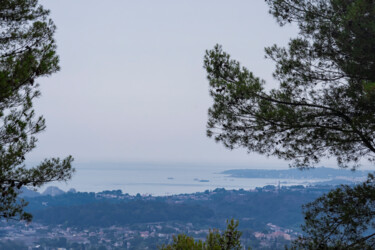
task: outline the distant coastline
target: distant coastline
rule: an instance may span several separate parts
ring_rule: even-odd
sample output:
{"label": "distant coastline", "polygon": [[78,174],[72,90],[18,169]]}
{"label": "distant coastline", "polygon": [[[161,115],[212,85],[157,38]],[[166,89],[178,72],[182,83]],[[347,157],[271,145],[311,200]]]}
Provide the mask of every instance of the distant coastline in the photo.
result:
{"label": "distant coastline", "polygon": [[283,170],[274,170],[252,169],[237,169],[227,170],[220,173],[233,178],[259,178],[282,179],[338,179],[351,179],[356,178],[361,179],[366,178],[368,174],[374,171],[369,171],[359,170],[353,171],[345,169],[337,169],[331,168],[322,167],[306,170],[293,169]]}
{"label": "distant coastline", "polygon": [[[370,171],[359,171],[353,172],[349,170],[341,170],[329,168],[321,168],[305,171],[301,171],[297,169],[281,170],[276,170],[232,169],[227,170],[214,167],[198,168],[182,168],[170,166],[154,166],[154,167],[138,165],[136,167],[124,165],[115,168],[103,166],[90,168],[78,166],[77,172],[69,182],[65,183],[51,183],[52,186],[56,186],[62,190],[67,191],[73,188],[80,192],[99,192],[105,190],[121,190],[125,193],[136,195],[137,193],[163,196],[186,193],[202,192],[206,190],[213,190],[217,188],[224,188],[228,190],[237,190],[241,189],[248,190],[269,185],[284,186],[301,185],[306,186],[318,184],[321,185],[333,185],[357,183],[364,180]],[[43,192],[46,187],[44,187],[38,191]]]}

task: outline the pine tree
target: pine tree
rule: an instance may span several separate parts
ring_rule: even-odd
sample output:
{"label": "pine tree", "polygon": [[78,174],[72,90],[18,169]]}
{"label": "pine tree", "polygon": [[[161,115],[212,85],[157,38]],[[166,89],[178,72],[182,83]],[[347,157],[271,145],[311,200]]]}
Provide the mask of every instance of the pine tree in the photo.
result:
{"label": "pine tree", "polygon": [[276,63],[275,78],[280,83],[279,88],[266,91],[264,87],[265,81],[260,79],[234,59],[218,45],[213,49],[206,52],[204,63],[210,85],[210,93],[215,103],[209,110],[209,118],[207,126],[207,134],[231,149],[244,146],[248,151],[274,156],[291,161],[293,166],[302,168],[315,166],[324,157],[335,157],[340,167],[357,167],[361,159],[375,160],[375,2],[368,0],[267,0],[270,10],[281,26],[291,22],[299,26],[299,35],[295,38],[291,39],[287,48],[280,47],[276,45],[266,48],[266,56]]}
{"label": "pine tree", "polygon": [[40,77],[49,76],[59,70],[59,59],[56,53],[56,46],[53,36],[56,28],[49,16],[49,11],[44,9],[36,0],[2,0],[0,6],[0,133],[0,218],[6,218],[31,220],[32,216],[23,210],[27,203],[18,197],[22,187],[39,187],[44,184],[53,181],[64,181],[70,178],[74,170],[71,165],[73,158],[70,156],[62,160],[58,158],[46,159],[36,167],[26,167],[24,163],[26,154],[36,147],[36,135],[45,129],[45,119],[41,116],[36,116],[33,106],[33,102],[40,94],[36,80]]}
{"label": "pine tree", "polygon": [[[375,161],[375,0],[265,0],[270,8],[270,12],[281,26],[292,22],[300,28],[296,38],[291,39],[287,48],[275,45],[265,49],[267,57],[276,63],[274,77],[279,83],[279,87],[270,91],[265,91],[265,81],[260,79],[234,59],[218,45],[206,52],[204,63],[210,85],[210,93],[214,101],[213,105],[209,110],[207,134],[231,149],[244,146],[249,152],[257,152],[268,156],[273,155],[292,162],[292,166],[303,168],[313,167],[324,157],[336,157],[339,167],[357,168],[361,160]],[[334,190],[305,206],[305,224],[303,228],[305,235],[295,242],[293,248],[301,249],[374,249],[375,244],[374,177],[370,175],[368,181],[354,187],[342,186]]]}
{"label": "pine tree", "polygon": [[227,221],[227,227],[225,231],[221,233],[216,229],[210,230],[205,242],[203,242],[200,240],[196,241],[193,237],[187,236],[183,234],[173,237],[173,243],[169,245],[165,245],[161,247],[161,250],[179,250],[183,249],[196,250],[239,250],[243,249],[240,240],[242,234],[238,229],[239,222],[233,220]]}

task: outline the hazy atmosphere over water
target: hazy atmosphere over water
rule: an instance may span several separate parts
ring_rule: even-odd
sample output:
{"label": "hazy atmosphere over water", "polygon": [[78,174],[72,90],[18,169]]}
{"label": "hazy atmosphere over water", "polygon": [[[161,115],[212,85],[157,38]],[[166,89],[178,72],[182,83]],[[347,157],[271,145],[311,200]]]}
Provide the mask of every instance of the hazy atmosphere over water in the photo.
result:
{"label": "hazy atmosphere over water", "polygon": [[[290,26],[280,28],[268,11],[264,1],[126,1],[66,0],[62,1],[42,1],[43,6],[51,10],[51,17],[58,27],[56,37],[61,64],[61,71],[49,78],[41,80],[42,97],[37,101],[37,111],[45,116],[48,128],[39,138],[38,147],[28,157],[28,162],[37,162],[46,157],[73,155],[77,162],[138,162],[219,164],[257,168],[286,168],[288,163],[274,158],[268,158],[255,154],[248,155],[244,149],[230,151],[205,136],[207,110],[211,104],[205,72],[202,66],[205,49],[211,49],[217,43],[222,44],[225,50],[260,77],[266,80],[270,87],[275,86],[271,75],[274,68],[273,62],[264,58],[264,47],[275,44],[284,45],[297,30]],[[334,160],[323,165],[335,166]]]}

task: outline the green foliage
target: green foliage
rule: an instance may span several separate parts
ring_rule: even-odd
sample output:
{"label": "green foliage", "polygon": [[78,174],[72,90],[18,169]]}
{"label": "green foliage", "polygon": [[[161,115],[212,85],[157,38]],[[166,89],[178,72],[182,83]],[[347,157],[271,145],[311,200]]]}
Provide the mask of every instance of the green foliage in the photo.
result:
{"label": "green foliage", "polygon": [[227,227],[225,231],[221,235],[218,230],[210,230],[210,231],[207,237],[206,244],[206,248],[209,249],[215,249],[219,250],[220,249],[224,250],[237,249],[242,249],[241,243],[240,240],[242,233],[243,232],[238,231],[237,228],[239,224],[238,220],[235,223],[233,219],[230,220],[232,221],[227,221]]}
{"label": "green foliage", "polygon": [[[264,87],[265,82],[234,60],[218,45],[205,53],[204,64],[210,85],[210,93],[215,103],[209,110],[207,134],[231,149],[238,147],[292,161],[292,165],[301,168],[313,167],[324,157],[336,157],[339,166],[357,168],[361,159],[375,160],[375,0],[265,0],[270,8],[270,12],[281,26],[294,22],[299,28],[298,36],[290,40],[287,48],[274,45],[265,49],[267,57],[276,62],[276,69],[273,75],[279,83],[279,88],[266,91]],[[295,248],[312,249],[373,249],[375,244],[373,237],[374,225],[374,199],[373,176],[370,176],[367,182],[355,187],[343,186],[331,192],[305,207],[306,223],[303,228],[307,235],[295,243]]]}
{"label": "green foliage", "polygon": [[240,238],[242,234],[241,232],[237,230],[238,225],[238,221],[235,222],[233,219],[231,221],[227,221],[227,228],[221,235],[218,229],[210,230],[205,242],[200,241],[202,240],[195,241],[194,238],[181,234],[173,238],[173,243],[169,245],[165,245],[160,248],[163,250],[185,250],[183,249],[200,250],[204,249],[213,250],[238,250],[242,249]]}
{"label": "green foliage", "polygon": [[279,88],[267,92],[264,87],[265,82],[234,60],[218,45],[205,53],[204,64],[210,85],[210,93],[215,103],[209,110],[209,118],[207,126],[207,134],[231,149],[238,147],[292,161],[294,166],[302,168],[316,165],[322,157],[335,157],[341,167],[357,167],[363,157],[373,162],[375,150],[374,138],[375,134],[375,92],[371,91],[375,80],[375,1],[363,0],[299,0],[265,0],[270,7],[270,13],[275,16],[281,26],[292,22],[298,25],[300,34],[295,38],[291,39],[287,48],[283,48],[276,45],[266,48],[266,56],[276,63],[274,78],[280,82]]}
{"label": "green foliage", "polygon": [[166,250],[181,250],[185,249],[198,250],[207,249],[203,247],[205,246],[201,240],[197,241],[194,240],[194,238],[187,236],[183,234],[179,234],[176,238],[176,236],[173,237],[173,242],[171,245],[163,246],[159,249]]}
{"label": "green foliage", "polygon": [[345,185],[333,190],[314,201],[304,206],[305,224],[302,228],[306,235],[301,237],[293,243],[294,249],[373,249],[375,244],[375,184],[375,176],[370,174],[366,182],[353,187]]}
{"label": "green foliage", "polygon": [[26,154],[36,147],[36,135],[45,129],[45,121],[43,117],[36,117],[33,107],[33,102],[40,94],[35,80],[40,77],[48,76],[59,70],[58,62],[59,60],[56,54],[56,46],[53,37],[56,27],[48,17],[49,11],[40,6],[37,0],[3,0],[0,6],[0,135],[0,218],[14,218],[31,220],[31,215],[24,212],[23,208],[27,205],[25,201],[17,198],[22,186],[38,187],[49,181],[65,181],[71,177],[73,170],[70,164],[74,159],[70,156],[62,160],[55,158],[46,160],[34,168],[27,167],[23,164]]}

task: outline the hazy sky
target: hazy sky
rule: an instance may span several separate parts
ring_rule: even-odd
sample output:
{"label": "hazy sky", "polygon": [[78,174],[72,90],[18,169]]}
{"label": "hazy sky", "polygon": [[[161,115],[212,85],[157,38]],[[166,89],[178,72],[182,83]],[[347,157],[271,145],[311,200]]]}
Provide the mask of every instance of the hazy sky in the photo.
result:
{"label": "hazy sky", "polygon": [[208,109],[211,104],[205,72],[202,66],[205,49],[211,49],[217,43],[222,44],[225,50],[260,77],[266,79],[270,86],[276,86],[271,76],[274,66],[272,61],[264,59],[264,47],[279,44],[286,44],[290,37],[297,33],[294,27],[279,27],[268,11],[264,1],[234,0],[178,1],[172,0],[124,1],[70,0],[58,1],[44,0],[42,5],[51,10],[51,16],[58,28],[56,36],[61,63],[61,71],[48,78],[40,79],[42,96],[37,103],[37,111],[45,116],[48,130],[39,136],[38,148],[29,155],[29,160],[36,161],[45,157],[73,155],[77,162],[142,162],[236,164],[252,167],[265,166],[287,166],[286,162],[273,158],[268,158],[255,154],[247,154],[245,150],[230,151],[205,136]]}

